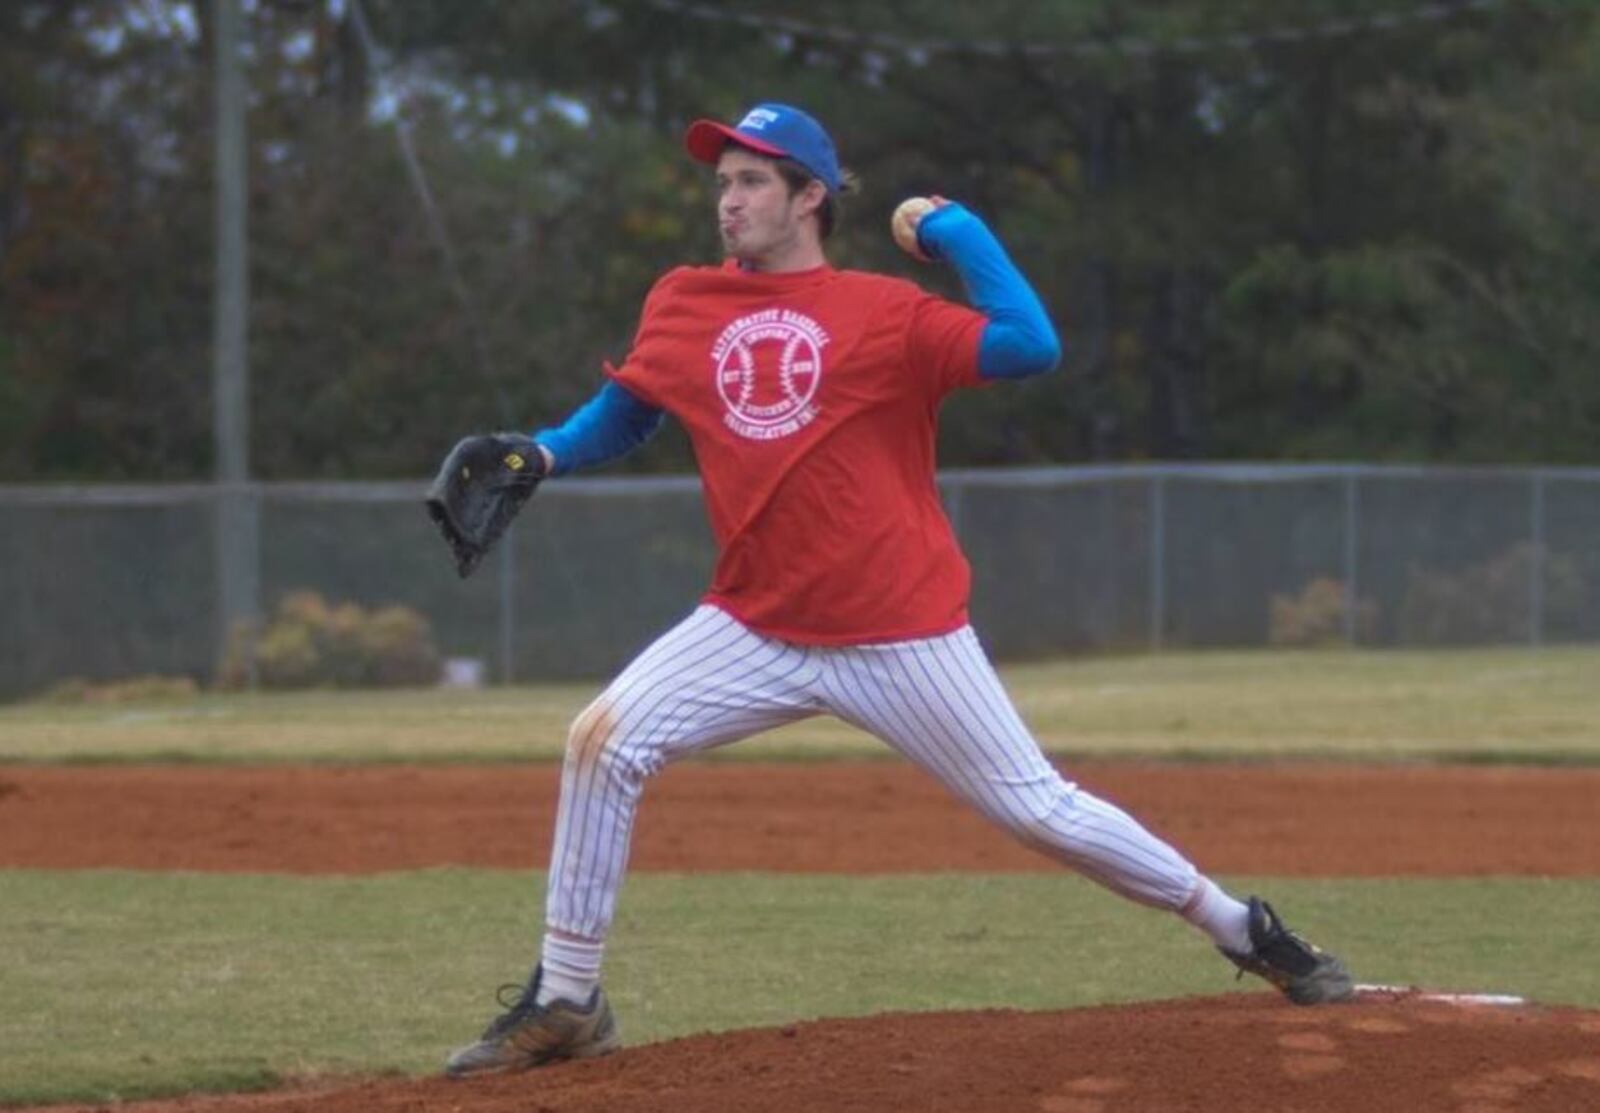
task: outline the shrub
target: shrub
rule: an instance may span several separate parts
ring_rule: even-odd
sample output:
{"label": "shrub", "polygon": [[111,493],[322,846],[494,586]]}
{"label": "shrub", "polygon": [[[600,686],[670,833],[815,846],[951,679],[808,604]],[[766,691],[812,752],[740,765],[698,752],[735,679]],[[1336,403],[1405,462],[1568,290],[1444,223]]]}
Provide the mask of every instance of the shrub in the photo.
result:
{"label": "shrub", "polygon": [[297,688],[317,686],[322,673],[322,658],[318,650],[314,628],[289,621],[278,621],[268,626],[256,642],[254,648],[257,679],[261,686],[269,688]]}
{"label": "shrub", "polygon": [[[1318,578],[1308,582],[1297,596],[1272,596],[1269,641],[1273,646],[1302,647],[1344,644],[1346,639],[1346,589],[1342,581],[1329,578]],[[1376,632],[1378,607],[1369,597],[1356,602],[1355,633],[1359,641],[1370,641]]]}
{"label": "shrub", "polygon": [[239,626],[232,631],[218,677],[218,686],[238,688],[248,683],[250,664],[253,656],[257,683],[264,688],[406,686],[436,683],[442,663],[428,621],[415,610],[402,606],[387,606],[370,613],[352,602],[331,606],[316,592],[296,590],[283,597],[271,622],[258,632]]}
{"label": "shrub", "polygon": [[92,683],[81,678],[69,678],[53,686],[39,697],[42,701],[61,704],[112,704],[188,700],[198,695],[199,687],[195,680],[187,676],[174,676],[148,675],[101,683]]}
{"label": "shrub", "polygon": [[[1518,542],[1491,559],[1452,573],[1410,568],[1407,591],[1400,618],[1404,639],[1421,644],[1469,644],[1527,640],[1530,633],[1530,582],[1536,550],[1531,542]],[[1573,558],[1550,553],[1543,566],[1543,608],[1546,613],[1578,611],[1586,605],[1588,592],[1583,575]]]}
{"label": "shrub", "polygon": [[369,683],[384,686],[414,685],[434,682],[440,676],[441,664],[440,657],[433,644],[427,620],[413,610],[400,605],[381,609],[371,615],[360,630],[359,637],[364,657],[370,668]]}

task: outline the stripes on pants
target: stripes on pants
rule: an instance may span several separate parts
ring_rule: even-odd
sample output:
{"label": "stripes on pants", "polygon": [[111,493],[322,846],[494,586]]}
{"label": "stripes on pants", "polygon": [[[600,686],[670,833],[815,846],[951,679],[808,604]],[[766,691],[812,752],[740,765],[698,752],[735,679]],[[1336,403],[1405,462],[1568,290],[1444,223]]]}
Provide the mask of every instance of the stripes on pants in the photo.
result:
{"label": "stripes on pants", "polygon": [[547,896],[547,926],[593,940],[606,936],[626,867],[636,810],[646,779],[676,759],[813,715],[831,714],[874,735],[937,777],[945,786],[1024,842],[1128,899],[1178,912],[1195,893],[1200,879],[1192,863],[1121,810],[1063,779],[1042,753],[1012,704],[971,627],[933,638],[859,646],[823,647],[786,643],[757,634],[720,609],[704,604],[642,652],[574,722],[568,739]]}

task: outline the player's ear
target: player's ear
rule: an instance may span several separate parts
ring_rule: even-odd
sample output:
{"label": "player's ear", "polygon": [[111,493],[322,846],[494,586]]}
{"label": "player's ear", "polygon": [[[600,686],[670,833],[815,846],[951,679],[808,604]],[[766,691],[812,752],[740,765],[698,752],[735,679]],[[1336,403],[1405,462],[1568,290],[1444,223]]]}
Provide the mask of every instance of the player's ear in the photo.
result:
{"label": "player's ear", "polygon": [[811,178],[799,192],[798,197],[800,204],[800,216],[806,216],[816,214],[827,198],[827,188],[819,179]]}

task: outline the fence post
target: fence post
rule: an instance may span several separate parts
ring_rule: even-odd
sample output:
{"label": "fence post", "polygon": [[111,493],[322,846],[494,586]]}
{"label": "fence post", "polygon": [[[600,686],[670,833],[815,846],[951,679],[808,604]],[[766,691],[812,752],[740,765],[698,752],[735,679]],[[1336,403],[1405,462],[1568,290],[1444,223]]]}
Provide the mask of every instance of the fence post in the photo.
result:
{"label": "fence post", "polygon": [[948,493],[945,502],[946,515],[958,544],[961,542],[962,508],[964,484],[958,478],[946,478],[944,482]]}
{"label": "fence post", "polygon": [[1151,478],[1149,493],[1150,532],[1149,537],[1149,597],[1148,638],[1151,651],[1162,649],[1166,604],[1165,477],[1155,473]]}
{"label": "fence post", "polygon": [[226,657],[236,631],[243,635],[245,686],[252,690],[257,686],[256,640],[261,631],[260,577],[261,551],[258,495],[246,484],[219,484],[214,503],[214,552],[217,563],[218,605],[217,647],[213,654],[213,670],[218,669]]}
{"label": "fence post", "polygon": [[1347,470],[1344,478],[1343,523],[1344,636],[1347,646],[1354,647],[1358,642],[1359,556],[1359,490],[1357,473],[1353,469]]}
{"label": "fence post", "polygon": [[514,581],[515,567],[515,530],[507,530],[502,539],[499,575],[500,589],[499,620],[499,648],[501,681],[505,686],[514,683],[515,677],[513,662],[515,589]]}
{"label": "fence post", "polygon": [[1544,476],[1535,470],[1531,475],[1530,492],[1530,530],[1532,550],[1530,558],[1529,581],[1529,639],[1531,647],[1538,648],[1543,642],[1544,580],[1545,550],[1545,513]]}

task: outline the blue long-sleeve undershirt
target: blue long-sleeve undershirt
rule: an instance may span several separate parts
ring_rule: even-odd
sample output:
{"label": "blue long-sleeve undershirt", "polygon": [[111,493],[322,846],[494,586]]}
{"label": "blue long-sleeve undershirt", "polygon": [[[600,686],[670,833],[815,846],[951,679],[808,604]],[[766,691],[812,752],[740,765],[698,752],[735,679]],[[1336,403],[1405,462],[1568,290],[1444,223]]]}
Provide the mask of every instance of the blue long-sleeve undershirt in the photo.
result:
{"label": "blue long-sleeve undershirt", "polygon": [[560,475],[576,469],[597,465],[625,455],[651,437],[661,425],[663,412],[645,403],[613,381],[607,381],[599,392],[558,426],[534,432],[533,439],[549,451],[554,460],[551,475]]}
{"label": "blue long-sleeve undershirt", "polygon": [[1062,357],[1061,342],[1039,297],[982,220],[958,203],[948,203],[924,216],[917,226],[918,239],[926,254],[948,260],[960,274],[972,304],[989,319],[979,343],[979,373],[986,378],[1021,378],[1053,370]]}

